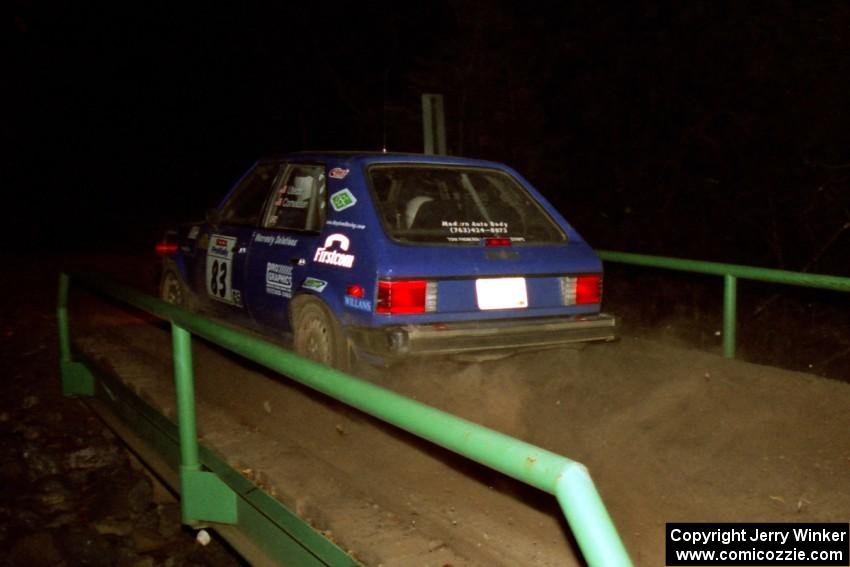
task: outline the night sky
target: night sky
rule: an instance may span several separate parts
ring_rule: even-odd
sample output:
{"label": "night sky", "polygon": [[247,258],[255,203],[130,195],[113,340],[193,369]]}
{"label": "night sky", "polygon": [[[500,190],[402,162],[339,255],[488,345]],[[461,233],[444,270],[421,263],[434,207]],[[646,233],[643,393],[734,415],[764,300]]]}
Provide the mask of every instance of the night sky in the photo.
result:
{"label": "night sky", "polygon": [[521,171],[598,247],[728,261],[846,275],[850,240],[850,4],[842,2],[636,2],[627,7],[590,2],[525,3],[457,2],[283,3],[259,7],[157,9],[144,4],[112,6],[24,2],[13,3],[5,36],[7,109],[4,195],[17,245],[49,250],[79,247],[144,248],[170,223],[202,216],[252,161],[265,154],[306,149],[422,150],[420,93],[437,92],[445,94],[449,153],[508,162]]}

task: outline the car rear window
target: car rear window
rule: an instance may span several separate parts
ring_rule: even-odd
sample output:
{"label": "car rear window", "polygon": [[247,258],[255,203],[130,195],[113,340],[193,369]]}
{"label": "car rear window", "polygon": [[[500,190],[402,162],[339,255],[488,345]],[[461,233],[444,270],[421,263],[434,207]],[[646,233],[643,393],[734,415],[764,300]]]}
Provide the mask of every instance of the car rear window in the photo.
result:
{"label": "car rear window", "polygon": [[509,238],[512,242],[527,243],[552,243],[565,241],[564,233],[542,208],[514,178],[498,170],[472,167],[394,164],[371,166],[367,171],[383,223],[390,237],[398,241],[420,243],[476,244],[487,238]]}

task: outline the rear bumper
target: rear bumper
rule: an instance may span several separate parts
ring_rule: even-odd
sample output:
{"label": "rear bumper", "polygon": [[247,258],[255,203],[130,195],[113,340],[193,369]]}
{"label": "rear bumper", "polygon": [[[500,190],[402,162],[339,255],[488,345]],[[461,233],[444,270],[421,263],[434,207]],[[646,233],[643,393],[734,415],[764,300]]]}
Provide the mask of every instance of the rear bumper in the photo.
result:
{"label": "rear bumper", "polygon": [[554,317],[485,321],[444,323],[379,327],[350,327],[347,332],[356,350],[384,357],[394,358],[422,354],[454,354],[508,349],[543,348],[578,342],[595,341],[610,341],[616,338],[616,318],[605,314]]}

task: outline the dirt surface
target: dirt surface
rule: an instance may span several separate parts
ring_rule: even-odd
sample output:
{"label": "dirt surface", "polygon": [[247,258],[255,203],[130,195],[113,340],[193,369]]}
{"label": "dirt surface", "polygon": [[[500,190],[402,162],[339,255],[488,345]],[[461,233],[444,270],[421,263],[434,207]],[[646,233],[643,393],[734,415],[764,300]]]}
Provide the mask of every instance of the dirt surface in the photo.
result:
{"label": "dirt surface", "polygon": [[[385,372],[361,365],[356,371],[365,379],[587,464],[636,565],[663,565],[665,521],[849,521],[850,508],[850,385],[797,373],[726,360],[709,354],[626,336],[620,342],[574,350],[527,353],[498,361],[464,364],[446,359],[411,361]],[[277,494],[278,498],[367,564],[409,566],[581,565],[578,555],[554,498],[460,459],[222,353],[196,341],[195,356],[199,425],[203,442]],[[74,321],[80,347],[104,360],[168,415],[174,415],[167,331],[112,309],[78,301]]]}
{"label": "dirt surface", "polygon": [[56,277],[61,266],[103,265],[100,260],[3,258],[7,276],[0,284],[0,366],[3,371],[0,401],[0,550],[0,565],[11,567],[204,567],[237,567],[245,563],[214,537],[206,547],[196,541],[196,532],[181,525],[178,501],[158,484],[82,401],[62,397],[58,373],[59,361],[55,315]]}
{"label": "dirt surface", "polygon": [[[849,521],[850,513],[850,385],[736,361],[627,336],[617,343],[570,350],[525,353],[499,361],[469,364],[441,358],[409,362],[384,373],[368,366],[357,369],[365,379],[587,464],[636,565],[663,565],[664,522],[755,521]],[[286,382],[198,342],[195,351],[200,426],[204,441],[236,466],[252,471],[288,505],[368,565],[581,565],[554,498],[482,469]],[[105,359],[167,414],[174,413],[166,332],[114,312],[98,314],[98,330],[80,339],[82,348]]]}

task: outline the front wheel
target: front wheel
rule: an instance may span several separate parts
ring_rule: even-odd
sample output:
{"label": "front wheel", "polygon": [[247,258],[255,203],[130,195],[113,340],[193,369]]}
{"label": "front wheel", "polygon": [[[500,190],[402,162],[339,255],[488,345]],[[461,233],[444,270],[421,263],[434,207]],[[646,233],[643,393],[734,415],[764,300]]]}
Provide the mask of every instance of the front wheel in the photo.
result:
{"label": "front wheel", "polygon": [[310,297],[305,296],[295,301],[292,318],[294,337],[294,349],[297,354],[309,359],[346,372],[350,371],[351,365],[348,344],[337,321],[324,305],[319,301]]}

